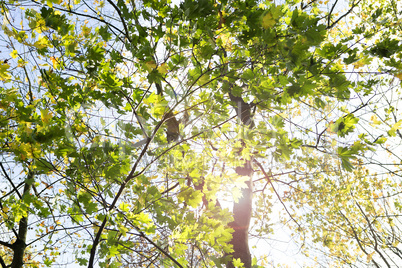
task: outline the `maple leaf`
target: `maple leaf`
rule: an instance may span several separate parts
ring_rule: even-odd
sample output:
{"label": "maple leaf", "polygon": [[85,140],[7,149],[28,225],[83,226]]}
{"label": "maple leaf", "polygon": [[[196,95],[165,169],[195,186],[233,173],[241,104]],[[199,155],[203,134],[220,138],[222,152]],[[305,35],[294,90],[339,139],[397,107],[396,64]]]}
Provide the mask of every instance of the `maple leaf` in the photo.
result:
{"label": "maple leaf", "polygon": [[5,81],[3,80],[9,79],[11,78],[10,74],[8,72],[9,66],[10,68],[9,64],[5,63],[1,63],[3,64],[0,64],[0,80]]}
{"label": "maple leaf", "polygon": [[396,74],[395,77],[396,77],[401,80],[402,80],[402,73],[398,73],[400,74]]}
{"label": "maple leaf", "polygon": [[42,110],[41,111],[41,118],[44,123],[47,124],[52,117],[53,116],[52,113],[51,113],[46,109]]}
{"label": "maple leaf", "polygon": [[145,62],[145,69],[150,72],[151,71],[156,68],[156,64],[155,61],[152,60],[150,61]]}
{"label": "maple leaf", "polygon": [[262,21],[262,25],[264,29],[267,29],[275,25],[276,22],[271,13],[267,13],[263,18]]}

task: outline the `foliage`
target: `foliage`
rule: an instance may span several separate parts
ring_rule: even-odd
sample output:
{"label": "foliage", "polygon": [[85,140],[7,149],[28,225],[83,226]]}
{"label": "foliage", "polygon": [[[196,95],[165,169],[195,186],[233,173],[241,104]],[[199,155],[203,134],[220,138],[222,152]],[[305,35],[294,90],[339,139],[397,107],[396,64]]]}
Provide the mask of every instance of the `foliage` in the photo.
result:
{"label": "foliage", "polygon": [[[399,147],[402,121],[398,106],[402,68],[400,5],[395,0],[373,1],[352,1],[342,10],[337,1],[325,2],[232,0],[214,1],[210,0],[171,2],[150,0],[136,1],[66,1],[62,0],[18,1],[0,1],[3,25],[1,39],[3,60],[0,64],[0,128],[2,188],[0,200],[2,234],[0,245],[6,249],[0,260],[3,267],[11,263],[11,267],[41,267],[72,262],[89,267],[204,267],[257,267],[274,261],[255,249],[252,262],[232,237],[239,236],[239,227],[245,228],[245,247],[248,232],[258,238],[274,237],[274,225],[285,228],[307,257],[307,265],[366,265],[371,263],[378,267],[395,263],[400,256],[400,162]],[[243,219],[238,215],[249,215],[252,226],[238,225]],[[252,212],[245,204],[248,197]]]}

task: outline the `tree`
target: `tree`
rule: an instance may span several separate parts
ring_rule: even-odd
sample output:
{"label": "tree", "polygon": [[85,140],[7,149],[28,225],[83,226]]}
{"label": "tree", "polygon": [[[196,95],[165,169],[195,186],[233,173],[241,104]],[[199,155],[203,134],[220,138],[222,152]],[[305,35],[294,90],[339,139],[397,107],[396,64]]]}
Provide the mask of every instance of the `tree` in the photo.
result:
{"label": "tree", "polygon": [[[337,0],[330,3],[291,1],[284,2],[187,0],[176,3],[149,0],[139,1],[78,1],[49,0],[45,1],[2,1],[4,59],[0,67],[0,77],[3,82],[0,94],[3,191],[0,201],[4,233],[0,244],[9,250],[0,259],[2,267],[49,266],[64,260],[87,266],[116,267],[257,267],[265,262],[253,257],[249,248],[249,232],[261,238],[271,234],[273,202],[282,204],[281,221],[304,247],[303,252],[318,248],[317,263],[327,261],[341,265],[358,263],[391,264],[384,252],[399,256],[397,233],[400,207],[397,199],[399,184],[386,182],[384,203],[376,202],[385,182],[374,174],[373,164],[379,165],[386,174],[398,175],[399,168],[390,169],[382,156],[369,155],[381,148],[398,158],[397,147],[389,148],[386,143],[400,136],[400,119],[392,94],[399,93],[396,89],[385,91],[387,85],[399,88],[402,67],[399,62],[401,56],[399,10],[396,1],[371,2],[353,1],[342,11]],[[223,201],[231,202],[233,209],[224,208]],[[355,243],[345,244],[345,237]]]}

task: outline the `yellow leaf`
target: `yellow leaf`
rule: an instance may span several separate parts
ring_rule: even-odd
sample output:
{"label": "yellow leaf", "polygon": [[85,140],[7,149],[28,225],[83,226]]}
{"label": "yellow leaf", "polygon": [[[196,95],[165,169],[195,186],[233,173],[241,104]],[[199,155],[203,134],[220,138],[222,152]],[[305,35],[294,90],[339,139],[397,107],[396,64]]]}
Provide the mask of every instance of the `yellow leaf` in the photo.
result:
{"label": "yellow leaf", "polygon": [[206,84],[210,81],[210,79],[209,75],[205,74],[201,76],[197,82],[198,85],[202,86]]}
{"label": "yellow leaf", "polygon": [[366,56],[364,57],[358,61],[351,64],[356,68],[360,68],[365,66],[366,65],[370,64],[371,60],[371,59]]}
{"label": "yellow leaf", "polygon": [[33,130],[31,128],[31,123],[30,122],[26,122],[25,125],[25,134],[26,132],[29,136],[31,134]]}
{"label": "yellow leaf", "polygon": [[37,41],[33,44],[36,48],[41,49],[48,47],[50,47],[51,46],[47,38],[42,36],[39,36]]}
{"label": "yellow leaf", "polygon": [[264,29],[267,29],[275,25],[276,22],[271,13],[267,13],[263,18],[262,21],[262,25]]}
{"label": "yellow leaf", "polygon": [[9,24],[10,20],[10,15],[8,11],[4,12],[3,10],[4,14],[3,12],[4,16],[3,14],[4,17],[3,18],[2,29],[4,30],[8,29],[7,30],[10,32],[8,28],[5,26]]}
{"label": "yellow leaf", "polygon": [[222,34],[218,36],[219,40],[222,42],[222,45],[225,49],[230,51],[231,50],[233,41],[232,42],[231,38],[229,34],[222,33]]}
{"label": "yellow leaf", "polygon": [[378,125],[382,124],[382,121],[378,119],[379,118],[375,115],[372,115],[370,119],[371,121],[374,125]]}
{"label": "yellow leaf", "polygon": [[395,77],[396,77],[401,80],[402,80],[402,73],[398,73],[400,74],[396,74]]}
{"label": "yellow leaf", "polygon": [[47,124],[52,117],[52,115],[47,109],[43,109],[42,111],[41,109],[41,118],[44,123]]}
{"label": "yellow leaf", "polygon": [[49,7],[53,7],[53,4],[59,4],[63,1],[61,0],[47,0],[47,4]]}
{"label": "yellow leaf", "polygon": [[152,60],[145,63],[145,69],[149,72],[156,68],[156,65],[155,61]]}
{"label": "yellow leaf", "polygon": [[159,73],[164,74],[166,74],[168,72],[168,68],[167,64],[163,63],[165,64],[160,65],[157,69]]}
{"label": "yellow leaf", "polygon": [[58,69],[58,68],[60,65],[58,59],[58,58],[51,56],[50,58],[51,62],[52,60],[53,68]]}
{"label": "yellow leaf", "polygon": [[402,121],[402,120],[399,120],[398,122],[394,124],[390,130],[388,132],[389,135],[393,137],[397,136],[396,135],[396,132],[401,129]]}
{"label": "yellow leaf", "polygon": [[15,59],[18,55],[18,54],[17,50],[13,50],[10,54],[11,57]]}
{"label": "yellow leaf", "polygon": [[83,123],[79,124],[76,125],[76,130],[79,132],[84,132],[89,128]]}
{"label": "yellow leaf", "polygon": [[372,253],[367,255],[367,262],[371,262],[373,256],[375,252],[374,250]]}
{"label": "yellow leaf", "polygon": [[10,74],[8,72],[9,66],[10,68],[9,64],[3,62],[3,63],[0,64],[0,80],[2,80],[3,81],[11,78]]}
{"label": "yellow leaf", "polygon": [[88,36],[90,34],[91,30],[92,29],[84,25],[81,27],[82,31],[82,32],[84,36]]}
{"label": "yellow leaf", "polygon": [[22,60],[24,59],[18,59],[18,67],[23,67],[29,62]]}

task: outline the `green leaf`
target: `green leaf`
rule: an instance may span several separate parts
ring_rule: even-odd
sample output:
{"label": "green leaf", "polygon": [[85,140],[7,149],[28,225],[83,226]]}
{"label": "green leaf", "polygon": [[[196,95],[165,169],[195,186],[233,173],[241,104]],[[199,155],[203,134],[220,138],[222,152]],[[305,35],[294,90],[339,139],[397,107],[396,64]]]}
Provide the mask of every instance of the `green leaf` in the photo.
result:
{"label": "green leaf", "polygon": [[274,115],[276,116],[271,117],[270,122],[275,128],[283,128],[284,126],[285,125],[282,117],[278,115]]}
{"label": "green leaf", "polygon": [[244,264],[242,263],[240,258],[233,258],[233,263],[234,267],[238,268],[242,268],[242,267],[244,268]]}
{"label": "green leaf", "polygon": [[393,125],[391,129],[387,132],[389,136],[394,137],[396,136],[396,132],[401,129],[402,121],[402,120],[399,120],[398,122]]}
{"label": "green leaf", "polygon": [[342,166],[346,171],[351,171],[353,170],[353,166],[351,162],[350,161],[351,159],[355,159],[354,152],[349,149],[350,148],[344,147],[339,147],[338,150],[338,156],[339,156],[341,160]]}
{"label": "green leaf", "polygon": [[353,114],[347,114],[349,115],[340,118],[333,124],[330,127],[330,128],[332,132],[336,132],[340,137],[344,137],[349,134],[353,132],[355,128],[355,125],[358,123],[359,119],[360,118],[356,118]]}

